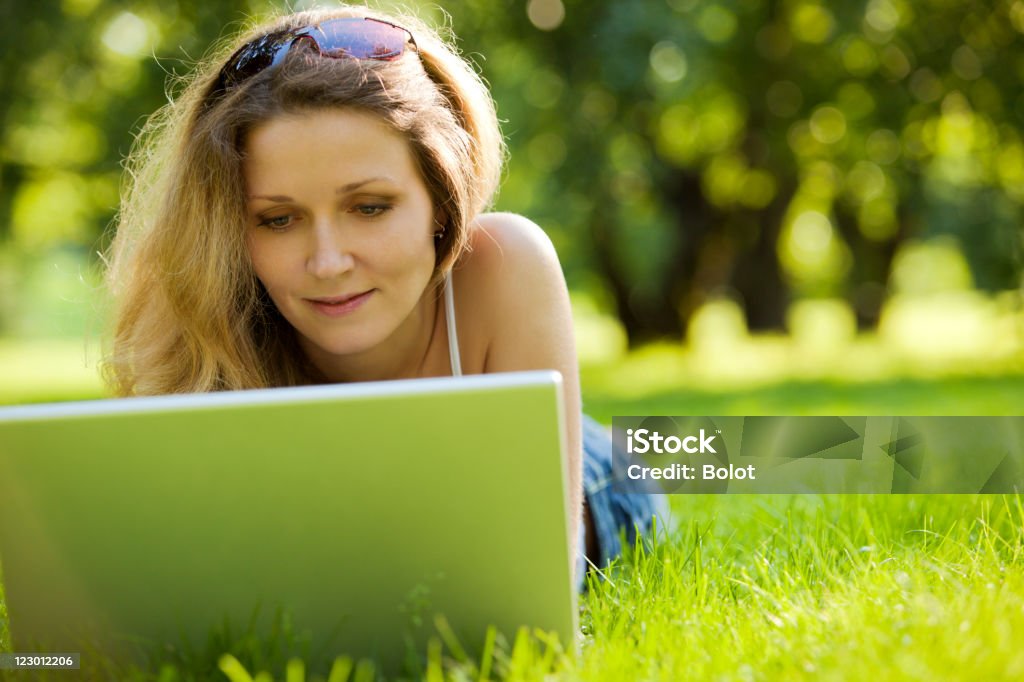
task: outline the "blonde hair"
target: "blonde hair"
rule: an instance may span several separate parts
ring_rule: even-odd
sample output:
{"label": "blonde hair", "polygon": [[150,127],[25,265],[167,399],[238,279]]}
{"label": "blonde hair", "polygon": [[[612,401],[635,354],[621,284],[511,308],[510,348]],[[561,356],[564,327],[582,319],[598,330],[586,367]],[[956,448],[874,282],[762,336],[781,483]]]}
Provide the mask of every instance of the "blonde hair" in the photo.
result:
{"label": "blonde hair", "polygon": [[[432,30],[413,17],[391,17],[359,6],[295,13],[267,22],[231,42],[191,76],[183,94],[149,119],[128,160],[125,189],[115,237],[107,254],[107,281],[115,302],[113,337],[103,363],[104,378],[115,394],[123,396],[241,389],[304,384],[320,378],[298,348],[294,330],[275,308],[252,269],[245,243],[244,184],[241,167],[246,133],[257,125],[281,114],[349,106],[379,116],[407,138],[433,202],[448,219],[439,243],[433,285],[437,285],[466,248],[471,221],[490,204],[499,182],[504,150],[492,99],[476,71]],[[411,31],[417,46],[395,61],[318,58],[301,49],[292,49],[279,67],[262,71],[227,91],[219,87],[219,73],[229,56],[254,39],[277,30],[297,28],[344,16],[370,16],[402,26]]]}

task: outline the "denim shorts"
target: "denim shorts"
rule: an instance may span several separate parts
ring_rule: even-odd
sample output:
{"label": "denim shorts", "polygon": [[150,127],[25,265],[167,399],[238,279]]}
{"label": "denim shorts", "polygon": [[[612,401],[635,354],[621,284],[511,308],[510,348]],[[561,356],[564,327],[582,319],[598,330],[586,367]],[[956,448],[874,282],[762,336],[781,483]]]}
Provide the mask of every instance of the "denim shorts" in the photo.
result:
{"label": "denim shorts", "polygon": [[623,553],[623,536],[628,546],[632,546],[638,535],[649,536],[653,531],[653,518],[658,516],[658,527],[662,528],[668,521],[668,505],[663,495],[621,492],[612,488],[613,442],[609,430],[584,414],[582,419],[583,451],[582,474],[585,499],[593,523],[597,546],[597,556],[586,556],[585,551],[586,525],[580,522],[576,577],[578,590],[582,590],[585,584],[585,575],[589,564],[602,568]]}

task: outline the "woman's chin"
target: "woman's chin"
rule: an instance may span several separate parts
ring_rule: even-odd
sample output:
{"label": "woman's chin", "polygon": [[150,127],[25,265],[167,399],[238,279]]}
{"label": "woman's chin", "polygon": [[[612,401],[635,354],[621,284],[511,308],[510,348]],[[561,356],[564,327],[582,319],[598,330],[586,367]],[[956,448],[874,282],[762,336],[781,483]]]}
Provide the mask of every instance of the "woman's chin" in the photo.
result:
{"label": "woman's chin", "polygon": [[349,335],[343,339],[301,334],[302,338],[301,345],[311,359],[322,359],[329,360],[333,358],[340,359],[358,355],[370,350],[380,343],[379,339],[362,338]]}

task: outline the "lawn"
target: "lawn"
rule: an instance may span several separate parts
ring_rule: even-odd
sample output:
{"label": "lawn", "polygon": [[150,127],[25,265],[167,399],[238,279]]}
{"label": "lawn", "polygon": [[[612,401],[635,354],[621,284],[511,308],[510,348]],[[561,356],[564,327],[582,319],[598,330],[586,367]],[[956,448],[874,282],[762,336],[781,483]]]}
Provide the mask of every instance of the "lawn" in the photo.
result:
{"label": "lawn", "polygon": [[[498,649],[481,673],[479,662],[454,661],[451,648],[439,647],[424,673],[428,679],[481,679],[611,680],[644,679],[687,680],[913,680],[962,679],[1009,680],[1024,678],[1024,652],[1019,645],[1019,633],[1024,631],[1024,510],[1020,496],[738,496],[678,498],[674,509],[685,519],[671,538],[636,552],[607,571],[607,579],[595,582],[582,600],[583,653],[574,660],[543,644],[524,640]],[[223,646],[240,660],[237,669],[271,670],[278,680],[325,679],[327,671],[285,677],[287,646],[244,637]],[[195,659],[166,661],[130,679],[171,680],[228,680],[216,667],[217,651]],[[54,672],[49,679],[67,679]]]}
{"label": "lawn", "polygon": [[[566,656],[559,644],[526,637],[496,645],[483,660],[459,660],[458,647],[440,637],[421,673],[426,679],[669,680],[849,680],[1024,679],[1024,650],[1018,644],[1024,628],[1024,499],[1020,496],[844,496],[750,495],[746,496],[674,496],[671,501],[678,525],[653,545],[638,548],[595,580],[581,600],[582,645],[579,657]],[[632,357],[613,365],[584,369],[586,411],[607,422],[613,414],[1019,414],[1024,377],[1015,372],[925,378],[895,374],[858,380],[825,375],[701,389],[668,380],[630,383],[645,367],[672,364],[669,358]],[[143,672],[93,672],[92,679],[113,676],[142,680],[249,680],[327,680],[329,670],[305,671],[291,656],[287,631],[269,642],[248,635],[218,641],[189,659],[167,654]],[[330,679],[373,679],[372,667],[341,659]],[[48,680],[70,679],[56,671]]]}

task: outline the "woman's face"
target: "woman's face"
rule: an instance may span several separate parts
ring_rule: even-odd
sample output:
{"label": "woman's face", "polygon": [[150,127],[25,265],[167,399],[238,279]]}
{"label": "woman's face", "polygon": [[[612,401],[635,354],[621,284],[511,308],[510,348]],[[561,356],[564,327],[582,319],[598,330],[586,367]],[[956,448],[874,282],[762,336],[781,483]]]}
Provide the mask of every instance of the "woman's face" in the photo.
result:
{"label": "woman's face", "polygon": [[405,139],[375,116],[351,110],[332,110],[280,116],[253,130],[247,137],[243,170],[247,196],[247,243],[254,270],[279,310],[298,332],[301,345],[312,360],[322,368],[336,358],[373,349],[414,326],[435,267],[434,233],[437,229],[434,206]]}

